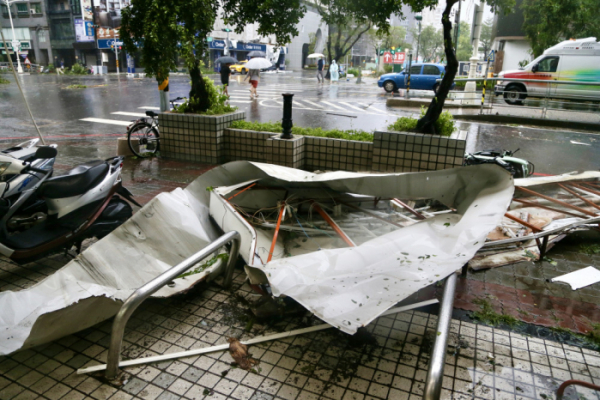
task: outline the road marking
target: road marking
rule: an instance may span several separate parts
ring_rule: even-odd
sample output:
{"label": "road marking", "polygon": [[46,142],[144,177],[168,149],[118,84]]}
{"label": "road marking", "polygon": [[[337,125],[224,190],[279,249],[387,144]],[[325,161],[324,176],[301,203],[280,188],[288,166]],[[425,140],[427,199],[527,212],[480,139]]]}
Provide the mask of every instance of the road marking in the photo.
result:
{"label": "road marking", "polygon": [[367,111],[366,109],[354,106],[346,102],[341,102],[338,104],[342,104],[346,106],[361,112],[363,112]]}
{"label": "road marking", "polygon": [[325,101],[321,101],[321,103],[328,105],[343,111],[347,111],[346,109],[338,106],[329,102]]}
{"label": "road marking", "polygon": [[146,106],[141,106],[143,107],[138,107],[138,109],[157,110],[160,110],[160,107]]}
{"label": "road marking", "polygon": [[128,126],[132,124],[132,122],[128,121],[124,121],[108,119],[96,118],[83,118],[85,119],[80,119],[81,121],[92,122],[108,124],[124,126]]}
{"label": "road marking", "polygon": [[138,117],[147,117],[147,115],[146,114],[130,112],[124,112],[121,111],[117,112],[113,112],[110,114],[122,115]]}
{"label": "road marking", "polygon": [[303,101],[309,104],[319,108],[319,109],[323,109],[324,107],[318,104],[308,100],[304,99],[303,100]]}
{"label": "road marking", "polygon": [[229,102],[234,103],[252,103],[252,100],[229,100]]}

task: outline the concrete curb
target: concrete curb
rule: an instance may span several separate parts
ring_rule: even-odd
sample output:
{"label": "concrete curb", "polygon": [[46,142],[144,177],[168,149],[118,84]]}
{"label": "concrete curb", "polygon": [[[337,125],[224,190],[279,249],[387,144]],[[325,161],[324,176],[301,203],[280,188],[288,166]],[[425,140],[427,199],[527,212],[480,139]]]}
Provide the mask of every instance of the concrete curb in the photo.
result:
{"label": "concrete curb", "polygon": [[501,115],[466,115],[453,115],[454,119],[457,120],[483,122],[511,124],[531,125],[535,126],[559,128],[576,129],[596,132],[600,132],[600,124],[598,123],[573,121],[550,119],[542,119],[536,118]]}
{"label": "concrete curb", "polygon": [[[390,98],[386,100],[386,106],[391,107],[403,107],[412,108],[416,107],[427,106],[431,103],[431,99],[415,99],[409,100],[398,98]],[[446,101],[444,104],[444,108],[457,108],[480,109],[482,105],[468,105]],[[484,106],[484,110],[490,108],[489,106]]]}

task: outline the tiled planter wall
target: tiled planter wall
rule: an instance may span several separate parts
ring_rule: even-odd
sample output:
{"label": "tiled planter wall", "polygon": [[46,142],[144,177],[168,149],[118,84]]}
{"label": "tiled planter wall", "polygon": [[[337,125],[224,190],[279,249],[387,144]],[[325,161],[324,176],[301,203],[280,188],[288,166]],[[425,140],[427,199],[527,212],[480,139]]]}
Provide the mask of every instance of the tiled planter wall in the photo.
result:
{"label": "tiled planter wall", "polygon": [[413,172],[445,169],[462,165],[466,146],[466,130],[455,134],[451,137],[444,137],[420,134],[389,132],[375,132],[374,137],[372,170],[383,172]]}
{"label": "tiled planter wall", "polygon": [[162,156],[179,160],[203,162],[213,164],[221,163],[225,160],[223,140],[224,131],[233,121],[245,119],[245,112],[239,111],[231,114],[216,116],[211,116],[191,114],[159,113],[159,120],[161,138],[160,149]]}
{"label": "tiled planter wall", "polygon": [[367,171],[371,169],[373,153],[373,143],[316,137],[306,137],[305,140],[304,165],[306,169],[313,170],[336,170],[359,171]]}
{"label": "tiled planter wall", "polygon": [[[227,115],[225,120],[210,122],[185,119],[186,115],[168,114],[161,114],[161,154],[166,157],[217,164],[224,162],[243,160],[262,162],[309,170],[335,170],[391,172],[410,172],[436,170],[455,167],[462,165],[466,144],[466,132],[460,132],[449,138],[436,136],[394,132],[375,132],[373,143],[329,138],[297,136],[290,140],[279,139],[280,134],[225,128],[234,120],[244,118],[244,112]],[[191,133],[195,126],[201,127],[197,132]]]}

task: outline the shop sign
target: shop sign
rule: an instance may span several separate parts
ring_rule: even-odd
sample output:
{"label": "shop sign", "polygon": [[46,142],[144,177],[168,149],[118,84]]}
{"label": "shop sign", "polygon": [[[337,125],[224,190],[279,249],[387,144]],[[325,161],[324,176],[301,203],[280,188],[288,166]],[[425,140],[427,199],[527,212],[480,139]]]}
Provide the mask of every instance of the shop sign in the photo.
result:
{"label": "shop sign", "polygon": [[81,19],[74,19],[76,42],[90,42],[94,41],[94,29],[92,21],[85,21]]}

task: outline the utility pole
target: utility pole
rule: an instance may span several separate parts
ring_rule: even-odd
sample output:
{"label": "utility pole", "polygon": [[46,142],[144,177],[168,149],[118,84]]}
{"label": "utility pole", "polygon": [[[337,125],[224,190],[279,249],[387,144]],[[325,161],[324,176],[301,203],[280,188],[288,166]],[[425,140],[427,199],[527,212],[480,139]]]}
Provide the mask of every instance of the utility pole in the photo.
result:
{"label": "utility pole", "polygon": [[[13,38],[11,43],[13,48],[13,51],[16,56],[18,68],[18,73],[24,73],[21,65],[19,53],[20,45],[20,41],[16,39],[16,36],[13,23],[11,5],[18,0],[8,1],[10,0],[3,0],[8,10],[9,17]],[[7,56],[9,55],[8,48],[5,48]]]}
{"label": "utility pole", "polygon": [[223,54],[227,56],[227,55],[231,55],[229,53],[229,35],[231,31],[231,29],[229,28],[226,28],[222,29],[222,31],[227,33],[227,37],[225,43],[224,53]]}
{"label": "utility pole", "polygon": [[458,7],[458,11],[455,18],[455,25],[456,25],[454,41],[455,47],[455,51],[457,51],[458,47],[458,42],[460,31],[460,20],[461,8],[462,0],[459,0]]}
{"label": "utility pole", "polygon": [[421,13],[417,13],[415,17],[415,18],[418,22],[418,41],[416,55],[416,59],[415,57],[416,62],[418,62],[419,52],[420,41],[421,29],[422,14]]}
{"label": "utility pole", "polygon": [[[472,40],[473,52],[470,61],[470,65],[468,78],[472,79],[476,78],[477,67],[479,59],[479,41],[481,30],[482,19],[484,8],[476,4],[475,7],[474,23],[472,28],[473,32]],[[465,104],[477,104],[478,97],[476,93],[476,82],[470,81],[465,84],[464,94]]]}

